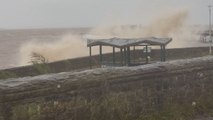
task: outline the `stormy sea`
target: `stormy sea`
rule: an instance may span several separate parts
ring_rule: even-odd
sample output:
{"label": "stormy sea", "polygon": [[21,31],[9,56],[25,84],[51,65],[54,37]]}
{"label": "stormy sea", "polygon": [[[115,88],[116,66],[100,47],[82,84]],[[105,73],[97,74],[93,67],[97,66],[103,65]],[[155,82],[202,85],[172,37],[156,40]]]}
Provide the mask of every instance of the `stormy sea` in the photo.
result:
{"label": "stormy sea", "polygon": [[50,42],[48,43],[54,42],[60,39],[61,39],[61,37],[67,34],[83,34],[87,32],[89,28],[59,28],[55,29],[26,29],[8,30],[4,29],[0,30],[0,69],[2,69],[14,67],[21,66],[21,57],[23,56],[19,55],[24,53],[21,53],[21,49],[24,49],[25,47],[25,43],[36,41],[37,43],[41,42],[39,43]]}

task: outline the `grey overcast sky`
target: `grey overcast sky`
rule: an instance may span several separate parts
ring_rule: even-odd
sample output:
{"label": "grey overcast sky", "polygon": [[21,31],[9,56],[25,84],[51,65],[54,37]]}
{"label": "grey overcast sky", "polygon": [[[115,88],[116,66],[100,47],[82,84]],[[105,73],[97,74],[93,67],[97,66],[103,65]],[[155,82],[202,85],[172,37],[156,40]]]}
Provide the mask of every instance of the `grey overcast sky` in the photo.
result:
{"label": "grey overcast sky", "polygon": [[82,27],[95,26],[101,24],[108,21],[121,21],[128,24],[146,24],[152,19],[156,17],[154,16],[165,15],[169,11],[187,9],[189,13],[188,21],[187,22],[191,24],[208,24],[208,5],[211,4],[213,5],[213,0],[0,0],[0,28],[39,28],[62,27]]}

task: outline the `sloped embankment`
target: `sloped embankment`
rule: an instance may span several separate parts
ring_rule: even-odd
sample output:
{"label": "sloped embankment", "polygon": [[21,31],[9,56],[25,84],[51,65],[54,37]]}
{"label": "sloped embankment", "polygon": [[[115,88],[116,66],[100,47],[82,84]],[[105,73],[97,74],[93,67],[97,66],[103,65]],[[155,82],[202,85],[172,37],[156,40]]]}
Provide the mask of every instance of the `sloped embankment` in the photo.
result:
{"label": "sloped embankment", "polygon": [[0,100],[1,110],[0,115],[3,120],[20,120],[18,119],[27,120],[50,120],[54,119],[61,120],[66,120],[70,119],[75,120],[110,120],[115,120],[124,119],[128,120],[133,119],[171,119],[175,118],[186,119],[192,118],[198,115],[205,115],[210,116],[213,112],[213,106],[212,102],[213,98],[213,57],[208,56],[199,58],[172,61],[163,63],[158,63],[134,67],[106,68],[102,68],[78,72],[68,72],[31,77],[27,77],[23,78],[2,80],[0,82]]}

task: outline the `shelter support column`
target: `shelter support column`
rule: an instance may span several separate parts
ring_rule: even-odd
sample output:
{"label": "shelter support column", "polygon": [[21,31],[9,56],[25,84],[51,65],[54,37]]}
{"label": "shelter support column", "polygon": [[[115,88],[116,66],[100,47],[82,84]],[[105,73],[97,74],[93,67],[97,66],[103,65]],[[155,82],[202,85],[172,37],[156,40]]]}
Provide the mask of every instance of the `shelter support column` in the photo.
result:
{"label": "shelter support column", "polygon": [[102,46],[101,44],[99,48],[100,56],[100,65],[102,65],[102,58],[103,60],[102,55]]}
{"label": "shelter support column", "polygon": [[163,61],[166,61],[166,49],[164,44],[163,47]]}
{"label": "shelter support column", "polygon": [[160,56],[162,62],[163,60],[163,48],[161,44],[160,49],[161,47],[160,52]]}
{"label": "shelter support column", "polygon": [[133,48],[133,62],[134,64],[136,60],[135,56],[136,58],[135,54],[135,50],[136,52],[135,47],[134,45]]}
{"label": "shelter support column", "polygon": [[90,69],[92,69],[92,47],[90,45],[89,50],[89,55],[90,55],[89,59]]}
{"label": "shelter support column", "polygon": [[161,45],[161,59],[162,63],[164,61],[166,61],[166,52],[165,45]]}
{"label": "shelter support column", "polygon": [[129,67],[131,63],[130,52],[130,47],[127,47],[127,64]]}
{"label": "shelter support column", "polygon": [[148,64],[148,47],[147,44],[145,49],[146,49],[145,53],[146,51],[146,64]]}
{"label": "shelter support column", "polygon": [[113,47],[113,65],[115,65],[115,47]]}
{"label": "shelter support column", "polygon": [[128,64],[127,63],[127,58],[126,60],[127,56],[127,51],[125,47],[124,50],[124,65]]}
{"label": "shelter support column", "polygon": [[120,60],[122,67],[123,65],[123,48],[120,48],[120,55],[121,53],[120,57],[121,56]]}

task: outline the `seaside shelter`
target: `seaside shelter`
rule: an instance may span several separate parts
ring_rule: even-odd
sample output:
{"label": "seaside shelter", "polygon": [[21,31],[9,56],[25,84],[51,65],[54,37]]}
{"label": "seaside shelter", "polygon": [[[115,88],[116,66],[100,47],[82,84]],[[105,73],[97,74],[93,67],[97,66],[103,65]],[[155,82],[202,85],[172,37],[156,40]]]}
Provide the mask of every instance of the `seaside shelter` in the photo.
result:
{"label": "seaside shelter", "polygon": [[[103,52],[102,54],[103,49],[101,49],[105,46],[112,47],[112,61],[107,61],[114,63],[111,65],[116,65],[115,61],[117,52],[116,53],[115,48],[117,49],[121,49],[119,51],[121,56],[119,59],[122,66],[129,66],[134,65],[131,60],[131,53],[133,53],[134,55],[135,47],[139,46],[143,46],[145,49],[144,48],[144,52],[146,59],[146,63],[148,63],[149,59],[148,53],[149,51],[149,46],[160,46],[160,60],[162,61],[166,61],[166,45],[172,41],[172,38],[158,38],[154,37],[144,38],[121,38],[113,37],[115,38],[103,39],[91,39],[87,38],[87,47],[89,47],[89,51],[90,61],[91,64],[92,48],[93,47],[98,46],[99,48],[99,62],[102,66],[103,64]],[[133,50],[130,49],[133,48]]]}
{"label": "seaside shelter", "polygon": [[205,42],[204,43],[208,42],[212,42],[210,36],[212,36],[213,35],[213,31],[212,31],[207,30],[205,31],[200,34],[200,38],[201,42]]}

